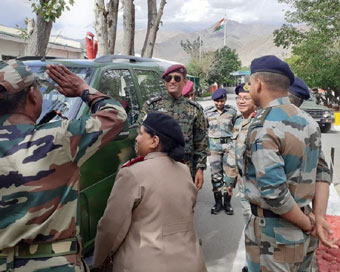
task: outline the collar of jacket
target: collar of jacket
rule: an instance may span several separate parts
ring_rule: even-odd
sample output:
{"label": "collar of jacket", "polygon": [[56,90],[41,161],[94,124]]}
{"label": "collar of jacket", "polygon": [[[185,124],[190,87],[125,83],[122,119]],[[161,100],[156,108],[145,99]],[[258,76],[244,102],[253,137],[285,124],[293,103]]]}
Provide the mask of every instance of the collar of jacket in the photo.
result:
{"label": "collar of jacket", "polygon": [[287,104],[291,104],[290,100],[289,100],[288,96],[286,97],[282,97],[272,100],[265,108],[278,106],[280,105]]}
{"label": "collar of jacket", "polygon": [[151,152],[147,154],[144,158],[144,160],[152,159],[160,157],[167,157],[168,155],[166,153],[162,152]]}

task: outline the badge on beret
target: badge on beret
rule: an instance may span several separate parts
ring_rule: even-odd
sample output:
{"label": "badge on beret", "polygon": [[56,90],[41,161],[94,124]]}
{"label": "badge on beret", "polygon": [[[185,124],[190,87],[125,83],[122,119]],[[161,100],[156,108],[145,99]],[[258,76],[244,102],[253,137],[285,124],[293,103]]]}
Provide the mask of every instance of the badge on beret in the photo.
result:
{"label": "badge on beret", "polygon": [[243,88],[244,90],[249,92],[250,90],[250,85],[248,82],[244,84]]}
{"label": "badge on beret", "polygon": [[148,114],[146,114],[143,118],[143,123],[147,118]]}

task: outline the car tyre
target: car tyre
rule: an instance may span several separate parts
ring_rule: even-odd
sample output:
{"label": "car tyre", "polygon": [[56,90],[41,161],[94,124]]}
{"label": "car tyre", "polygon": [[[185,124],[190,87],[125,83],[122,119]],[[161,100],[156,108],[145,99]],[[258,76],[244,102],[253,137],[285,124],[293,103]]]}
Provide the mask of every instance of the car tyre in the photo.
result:
{"label": "car tyre", "polygon": [[330,131],[331,127],[331,123],[328,123],[323,126],[320,126],[320,129],[322,133],[326,133]]}

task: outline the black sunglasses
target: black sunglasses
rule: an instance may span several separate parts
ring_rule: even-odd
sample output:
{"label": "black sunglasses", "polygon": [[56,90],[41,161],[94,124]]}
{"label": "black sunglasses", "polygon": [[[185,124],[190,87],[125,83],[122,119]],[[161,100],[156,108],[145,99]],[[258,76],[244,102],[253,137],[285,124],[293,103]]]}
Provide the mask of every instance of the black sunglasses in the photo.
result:
{"label": "black sunglasses", "polygon": [[167,77],[166,75],[164,79],[166,82],[170,82],[172,79],[173,77],[176,82],[180,82],[182,79],[182,77],[177,75],[171,76],[172,75],[167,75]]}

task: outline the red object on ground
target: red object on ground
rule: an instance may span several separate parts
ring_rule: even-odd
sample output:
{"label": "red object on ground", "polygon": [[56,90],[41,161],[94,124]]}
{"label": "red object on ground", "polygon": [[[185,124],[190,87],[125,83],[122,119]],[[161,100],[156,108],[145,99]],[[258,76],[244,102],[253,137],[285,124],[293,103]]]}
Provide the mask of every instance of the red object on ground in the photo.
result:
{"label": "red object on ground", "polygon": [[318,270],[320,272],[327,272],[340,271],[340,216],[327,216],[327,220],[329,223],[333,231],[333,236],[338,239],[337,244],[339,247],[338,249],[331,249],[321,244],[319,246],[316,253],[316,259]]}

